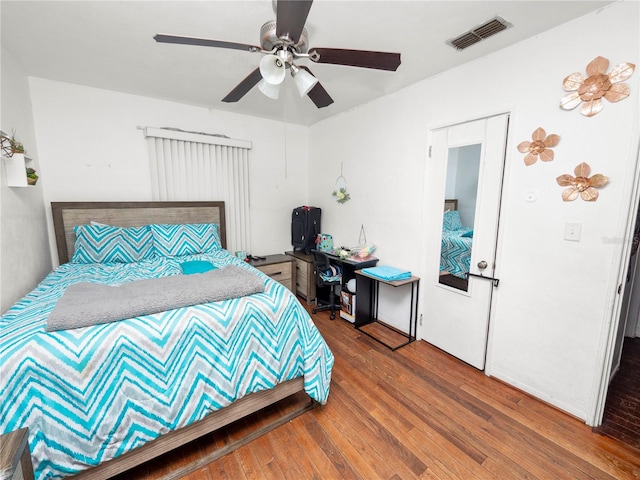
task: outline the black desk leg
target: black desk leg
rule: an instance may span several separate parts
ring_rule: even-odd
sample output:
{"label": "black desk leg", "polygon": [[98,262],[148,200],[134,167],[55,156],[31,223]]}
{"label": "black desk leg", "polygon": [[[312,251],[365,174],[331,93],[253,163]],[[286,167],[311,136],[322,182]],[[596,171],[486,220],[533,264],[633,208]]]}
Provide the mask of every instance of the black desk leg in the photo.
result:
{"label": "black desk leg", "polygon": [[417,321],[418,307],[419,285],[419,280],[411,284],[411,302],[410,317],[409,342],[416,340],[417,336]]}
{"label": "black desk leg", "polygon": [[[411,283],[410,307],[409,330],[407,335],[385,324],[378,321],[379,293],[380,283],[381,282],[362,276],[357,279],[363,283],[358,285],[357,294],[355,328],[359,330],[363,333],[394,351],[416,340],[417,336],[417,322],[419,287],[419,279]],[[392,328],[397,333],[407,338],[406,342],[396,346],[389,345],[361,328],[361,327],[375,322],[379,322],[382,325],[388,328]]]}
{"label": "black desk leg", "polygon": [[360,275],[357,279],[356,298],[356,313],[354,326],[357,327],[371,323],[377,318],[373,316],[374,296],[374,286],[372,281],[368,278]]}

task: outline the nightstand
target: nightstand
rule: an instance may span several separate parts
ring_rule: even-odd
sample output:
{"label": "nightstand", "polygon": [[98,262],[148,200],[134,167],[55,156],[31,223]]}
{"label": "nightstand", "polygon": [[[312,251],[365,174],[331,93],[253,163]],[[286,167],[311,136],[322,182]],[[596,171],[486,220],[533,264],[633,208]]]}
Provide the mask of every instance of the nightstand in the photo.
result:
{"label": "nightstand", "polygon": [[28,429],[24,428],[0,436],[0,473],[4,474],[6,468],[8,475],[7,480],[34,480],[34,472],[28,442]]}
{"label": "nightstand", "polygon": [[313,255],[298,251],[287,251],[286,254],[294,258],[296,263],[296,291],[297,295],[302,296],[306,301],[308,305],[315,304],[316,296],[316,285],[315,272],[313,260]]}
{"label": "nightstand", "polygon": [[267,255],[264,260],[250,260],[249,264],[256,268],[280,283],[295,293],[296,277],[295,259],[290,256],[282,254],[276,254],[272,255]]}

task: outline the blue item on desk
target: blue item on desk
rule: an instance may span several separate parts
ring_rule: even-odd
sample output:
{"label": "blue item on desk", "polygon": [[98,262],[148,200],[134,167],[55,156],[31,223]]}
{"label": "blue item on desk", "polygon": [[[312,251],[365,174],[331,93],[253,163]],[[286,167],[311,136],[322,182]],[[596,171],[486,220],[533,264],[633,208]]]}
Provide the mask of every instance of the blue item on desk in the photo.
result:
{"label": "blue item on desk", "polygon": [[377,278],[388,281],[393,281],[409,279],[411,276],[411,272],[393,267],[387,266],[374,266],[376,267],[364,268],[363,267],[362,272]]}
{"label": "blue item on desk", "polygon": [[319,250],[330,254],[333,250],[333,240],[332,235],[323,233],[318,235],[317,248]]}

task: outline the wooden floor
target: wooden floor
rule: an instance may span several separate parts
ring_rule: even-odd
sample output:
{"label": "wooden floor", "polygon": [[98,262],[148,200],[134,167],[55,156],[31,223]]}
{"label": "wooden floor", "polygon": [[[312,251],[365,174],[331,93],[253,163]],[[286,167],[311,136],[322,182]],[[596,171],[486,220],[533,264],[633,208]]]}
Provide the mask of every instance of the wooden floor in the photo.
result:
{"label": "wooden floor", "polygon": [[640,338],[625,338],[623,347],[620,367],[609,387],[602,425],[596,429],[600,433],[608,435],[638,449],[640,456]]}
{"label": "wooden floor", "polygon": [[[335,355],[332,385],[328,403],[305,414],[185,478],[192,480],[235,479],[522,479],[640,479],[640,452],[593,432],[584,423],[491,378],[422,341],[416,342],[393,352],[340,319],[331,322],[326,311],[312,316]],[[265,412],[250,422],[244,421],[224,430],[223,434],[204,438],[126,474],[123,479],[158,479],[254,427],[263,424],[290,407],[291,401],[278,409]]]}

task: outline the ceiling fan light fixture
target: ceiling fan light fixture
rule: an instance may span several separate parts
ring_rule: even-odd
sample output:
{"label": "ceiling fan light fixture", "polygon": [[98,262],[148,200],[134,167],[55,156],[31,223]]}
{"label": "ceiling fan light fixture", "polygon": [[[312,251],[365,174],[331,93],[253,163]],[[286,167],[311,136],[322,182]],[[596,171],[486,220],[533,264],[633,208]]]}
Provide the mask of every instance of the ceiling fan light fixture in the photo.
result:
{"label": "ceiling fan light fixture", "polygon": [[299,92],[301,97],[307,95],[312,88],[318,83],[318,79],[306,71],[299,68],[292,64],[291,67],[291,74],[293,78],[295,84]]}
{"label": "ceiling fan light fixture", "polygon": [[275,100],[279,99],[280,87],[281,89],[281,84],[273,84],[269,83],[262,79],[257,85],[259,90],[266,96],[270,98]]}
{"label": "ceiling fan light fixture", "polygon": [[[278,99],[280,89],[272,87],[281,85],[284,81],[287,69],[291,69],[291,74],[301,97],[308,96],[318,109],[333,104],[333,99],[306,66],[298,67],[292,63],[298,59],[307,59],[314,63],[338,65],[392,71],[396,71],[401,62],[400,53],[334,48],[308,48],[308,35],[305,25],[314,0],[271,0],[276,19],[264,23],[260,30],[260,46],[213,39],[164,34],[157,34],[153,37],[157,42],[230,49],[263,54],[259,67],[255,68],[221,100],[227,103],[237,102],[256,86],[268,97]],[[498,30],[492,23],[476,28],[480,35],[487,36]]]}
{"label": "ceiling fan light fixture", "polygon": [[260,62],[260,74],[265,82],[274,85],[278,85],[283,82],[286,74],[285,65],[283,61],[276,55],[265,55]]}

